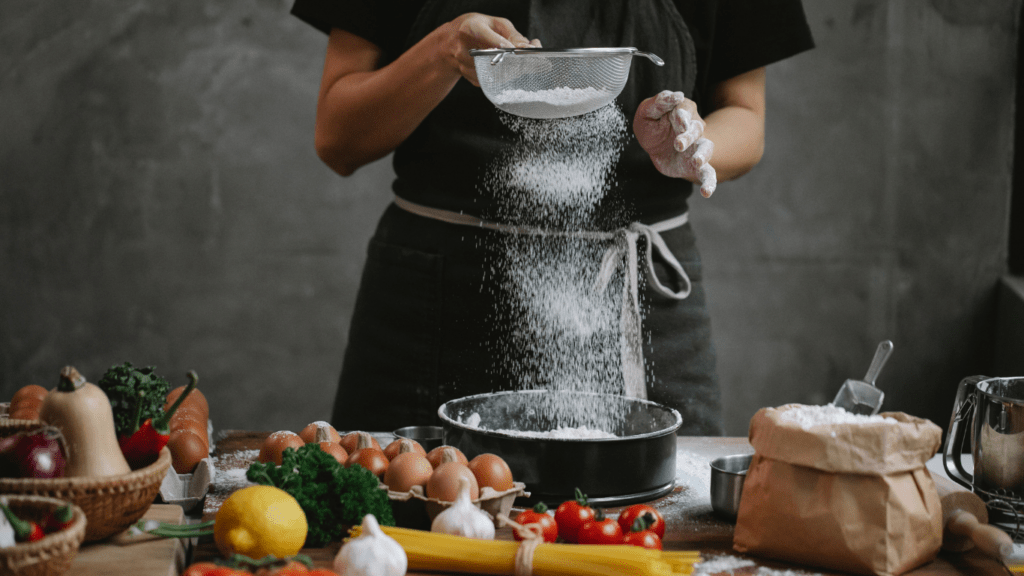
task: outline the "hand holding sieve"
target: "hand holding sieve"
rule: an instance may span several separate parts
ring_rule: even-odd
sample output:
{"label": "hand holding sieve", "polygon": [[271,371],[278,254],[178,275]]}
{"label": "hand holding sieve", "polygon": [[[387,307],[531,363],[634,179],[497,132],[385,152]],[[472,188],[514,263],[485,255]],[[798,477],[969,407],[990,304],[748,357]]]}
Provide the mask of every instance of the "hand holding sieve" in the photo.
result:
{"label": "hand holding sieve", "polygon": [[660,67],[665,63],[657,55],[630,48],[583,48],[561,49],[529,48],[471,50],[479,82],[485,96],[501,110],[520,116],[543,119],[562,118],[583,114],[600,108],[612,102],[621,92],[628,77],[630,65],[634,55],[646,57]]}

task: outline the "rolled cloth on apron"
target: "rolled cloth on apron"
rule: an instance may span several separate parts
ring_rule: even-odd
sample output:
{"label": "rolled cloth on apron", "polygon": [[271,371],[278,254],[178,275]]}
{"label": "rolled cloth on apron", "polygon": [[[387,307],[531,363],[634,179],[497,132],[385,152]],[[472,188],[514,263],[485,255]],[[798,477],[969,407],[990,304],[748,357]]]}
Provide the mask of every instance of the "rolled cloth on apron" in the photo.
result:
{"label": "rolled cloth on apron", "polygon": [[[495,348],[509,328],[494,322],[494,295],[501,290],[490,268],[497,235],[508,232],[483,226],[461,226],[415,214],[392,204],[383,216],[371,242],[353,317],[332,422],[340,429],[391,429],[406,425],[435,423],[437,406],[448,400],[472,394],[515,388],[517,383],[494,369],[494,356],[508,352]],[[594,233],[611,245],[598,276],[607,279],[616,267],[635,268],[644,257],[646,275],[627,274],[623,289],[623,328],[643,337],[630,339],[624,351],[624,381],[633,393],[676,408],[683,414],[682,434],[720,435],[720,401],[699,263],[692,228],[688,223],[665,231],[633,222],[637,210],[610,213],[608,227]],[[594,2],[589,5],[591,22],[613,27],[619,35],[610,39],[588,27],[583,31],[557,31],[557,25],[571,21],[557,15],[565,7],[577,8],[587,3],[550,1],[512,2],[427,2],[410,36],[410,43],[465,11],[504,15],[529,37],[541,37],[549,47],[554,37],[560,46],[636,45],[655,52],[680,69],[667,79],[644,82],[645,70],[637,66],[619,101],[630,118],[638,101],[663,89],[684,90],[693,84],[693,44],[680,17],[668,0]],[[446,152],[474,151],[479,140],[467,136],[468,146],[448,126],[465,113],[464,99],[484,97],[469,86],[458,86],[412,137],[429,139]],[[645,194],[648,183],[660,180],[634,139],[624,150],[619,164],[632,166],[619,193],[622,198]],[[673,215],[662,212],[655,220],[685,220],[685,200]],[[647,40],[645,29],[673,32],[656,42]],[[400,171],[394,190],[400,195],[411,179]],[[488,218],[490,201],[481,197],[479,215]],[[473,189],[457,188],[445,194],[477,194]],[[484,164],[483,158],[473,158],[471,164]],[[665,287],[678,281],[675,291]],[[639,327],[640,309],[646,312]],[[486,114],[499,114],[490,106]]]}

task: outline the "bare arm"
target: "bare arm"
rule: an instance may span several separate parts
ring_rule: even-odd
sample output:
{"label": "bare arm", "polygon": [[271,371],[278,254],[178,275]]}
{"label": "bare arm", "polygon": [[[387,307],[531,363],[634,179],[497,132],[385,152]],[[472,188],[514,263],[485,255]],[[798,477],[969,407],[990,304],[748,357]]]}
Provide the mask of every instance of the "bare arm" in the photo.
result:
{"label": "bare arm", "polygon": [[350,175],[358,168],[392,152],[448,94],[461,76],[477,85],[473,64],[468,52],[472,48],[512,47],[531,44],[506,20],[478,14],[466,14],[436,29],[390,64],[382,68],[377,67],[382,51],[376,45],[356,35],[337,29],[330,34],[317,107],[315,145],[318,155],[330,167],[341,175]]}
{"label": "bare arm", "polygon": [[759,68],[714,85],[712,95],[712,107],[714,111],[704,118],[706,125],[702,136],[714,143],[714,153],[710,161],[720,181],[732,180],[745,174],[760,161],[764,150],[765,116],[765,68]]}

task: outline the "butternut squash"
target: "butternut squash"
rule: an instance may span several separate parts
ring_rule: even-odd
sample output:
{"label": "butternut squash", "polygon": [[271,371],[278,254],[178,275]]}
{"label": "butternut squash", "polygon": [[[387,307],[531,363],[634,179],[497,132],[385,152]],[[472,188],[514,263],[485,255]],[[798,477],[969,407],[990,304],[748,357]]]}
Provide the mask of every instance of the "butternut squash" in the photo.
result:
{"label": "butternut squash", "polygon": [[68,366],[62,369],[58,386],[47,394],[40,409],[40,420],[61,429],[68,446],[67,465],[65,471],[65,476],[87,476],[94,477],[127,474],[132,470],[123,455],[117,440],[111,405],[104,391],[86,380],[75,368]]}

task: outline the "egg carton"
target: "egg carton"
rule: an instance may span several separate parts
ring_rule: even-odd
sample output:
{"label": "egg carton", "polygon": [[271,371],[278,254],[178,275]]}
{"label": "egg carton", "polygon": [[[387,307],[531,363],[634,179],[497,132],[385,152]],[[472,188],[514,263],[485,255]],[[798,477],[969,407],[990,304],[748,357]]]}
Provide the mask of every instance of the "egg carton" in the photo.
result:
{"label": "egg carton", "polygon": [[[192,510],[202,502],[209,490],[215,478],[216,473],[212,458],[208,457],[201,459],[192,473],[184,474],[177,473],[173,467],[169,467],[161,485],[159,495],[163,503],[180,505],[186,513]],[[207,432],[210,441],[209,450],[210,455],[214,452],[215,447],[212,421],[208,420]]]}
{"label": "egg carton", "polygon": [[[405,528],[428,529],[435,517],[455,503],[427,497],[422,486],[414,486],[409,492],[396,492],[388,490],[387,485],[381,484],[381,489],[387,491],[390,500],[397,525]],[[512,488],[504,491],[497,491],[490,487],[482,487],[478,498],[471,502],[490,516],[496,528],[503,526],[500,516],[508,517],[516,498],[529,497],[530,493],[525,490],[526,486],[523,482],[514,482]]]}

